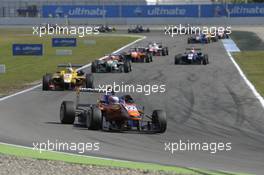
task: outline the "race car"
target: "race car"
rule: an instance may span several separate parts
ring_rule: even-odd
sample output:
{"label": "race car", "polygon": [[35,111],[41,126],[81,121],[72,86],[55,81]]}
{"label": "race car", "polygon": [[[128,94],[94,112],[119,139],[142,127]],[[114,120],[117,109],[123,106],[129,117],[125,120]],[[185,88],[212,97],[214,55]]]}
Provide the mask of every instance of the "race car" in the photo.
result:
{"label": "race car", "polygon": [[152,55],[151,54],[148,49],[149,48],[141,47],[136,47],[134,48],[129,48],[131,49],[127,52],[126,52],[122,54],[126,56],[126,58],[128,58],[130,60],[134,63],[134,62],[145,63],[149,63],[153,61]]}
{"label": "race car", "polygon": [[76,70],[77,66],[79,68],[83,66],[84,65],[68,64],[60,64],[59,66],[58,64],[58,69],[62,69],[57,71],[57,72],[53,74],[47,73],[47,74],[43,76],[42,85],[42,87],[43,91],[54,90],[72,90],[76,88],[77,87],[81,87],[92,88],[93,86],[93,76],[90,74],[86,74],[81,70]]}
{"label": "race car", "polygon": [[107,56],[105,56],[107,57],[101,60],[96,60],[92,62],[91,68],[91,72],[94,73],[112,73],[116,72],[120,73],[125,72],[123,73],[128,73],[132,71],[131,61],[130,60],[126,58],[126,56],[119,54],[112,54]]}
{"label": "race car", "polygon": [[128,28],[128,33],[146,33],[150,32],[150,29],[148,28],[143,28],[143,26],[142,25],[138,25],[134,28]]}
{"label": "race car", "polygon": [[209,41],[210,42],[217,42],[218,40],[218,36],[212,33],[208,33],[206,36],[207,39],[208,37]]}
{"label": "race car", "polygon": [[225,30],[226,31],[220,32],[218,30],[217,35],[218,39],[228,39],[229,38],[229,34],[226,33],[229,33]]}
{"label": "race car", "polygon": [[198,43],[202,43],[205,44],[210,43],[211,40],[210,39],[207,35],[203,34],[197,34],[199,35],[194,35],[190,37],[188,37],[187,43],[190,44]]}
{"label": "race car", "polygon": [[153,42],[155,43],[149,43],[148,48],[148,52],[152,54],[150,55],[157,56],[167,56],[169,54],[168,47],[165,47],[161,44],[163,43],[157,43]]}
{"label": "race car", "polygon": [[[166,112],[162,110],[154,110],[151,115],[145,114],[144,109],[145,108],[138,106],[130,95],[125,95],[118,97],[115,93],[111,91],[106,93],[101,90],[92,89],[86,88],[80,88],[77,92],[77,97],[76,104],[72,101],[63,101],[60,108],[60,122],[63,124],[73,124],[84,125],[90,130],[116,131],[120,132],[129,131],[133,131],[153,133],[165,133],[167,126]],[[80,104],[79,100],[80,92],[105,93],[105,94],[101,96],[96,104]]]}
{"label": "race car", "polygon": [[98,27],[98,31],[102,33],[111,32],[112,32],[117,30],[113,27],[106,25],[101,25],[99,26]]}
{"label": "race car", "polygon": [[186,52],[183,54],[179,54],[175,56],[174,61],[175,64],[201,64],[205,65],[209,64],[209,59],[207,54],[203,54],[200,50],[202,49],[198,48],[186,48]]}

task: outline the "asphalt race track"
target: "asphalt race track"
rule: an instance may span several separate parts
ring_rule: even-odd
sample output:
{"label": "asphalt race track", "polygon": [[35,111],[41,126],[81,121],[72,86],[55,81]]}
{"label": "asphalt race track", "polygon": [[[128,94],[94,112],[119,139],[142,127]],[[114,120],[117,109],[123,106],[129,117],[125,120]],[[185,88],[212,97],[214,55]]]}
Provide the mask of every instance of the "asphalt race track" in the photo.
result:
{"label": "asphalt race track", "polygon": [[[100,151],[85,153],[94,156],[139,161],[200,168],[259,174],[264,174],[264,110],[241,77],[225,51],[221,41],[217,43],[202,46],[203,51],[209,54],[210,64],[206,66],[200,65],[174,65],[174,55],[183,52],[187,45],[185,36],[171,38],[160,33],[150,33],[142,43],[148,43],[148,41],[162,41],[164,45],[169,46],[170,55],[166,57],[154,57],[154,63],[133,64],[133,71],[128,74],[95,74],[95,84],[110,84],[114,81],[118,83],[139,84],[166,84],[166,93],[149,95],[133,94],[133,96],[138,103],[144,105],[146,110],[150,112],[154,109],[163,109],[167,112],[168,122],[168,128],[165,134],[112,133],[99,131],[89,131],[85,128],[68,125],[60,125],[59,120],[59,108],[62,100],[75,100],[75,92],[42,92],[41,88],[22,94],[0,102],[0,141],[8,143],[29,146],[34,142],[44,142],[57,140],[61,142],[100,142]],[[178,140],[194,142],[232,142],[232,150],[227,152],[218,152],[214,154],[204,151],[179,151],[172,154],[164,150],[164,142],[180,142]],[[82,99],[89,103],[95,103],[100,94],[83,93]]]}

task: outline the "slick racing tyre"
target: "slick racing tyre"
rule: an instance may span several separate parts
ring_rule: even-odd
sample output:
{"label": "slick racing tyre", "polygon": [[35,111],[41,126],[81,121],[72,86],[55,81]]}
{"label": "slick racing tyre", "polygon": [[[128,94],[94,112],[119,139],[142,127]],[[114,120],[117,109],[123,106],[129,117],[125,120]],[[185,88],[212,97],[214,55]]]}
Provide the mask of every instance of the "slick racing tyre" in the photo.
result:
{"label": "slick racing tyre", "polygon": [[92,73],[96,73],[97,71],[97,63],[98,65],[97,61],[93,61],[91,67],[91,71]]}
{"label": "slick racing tyre", "polygon": [[180,64],[181,62],[181,56],[182,58],[181,54],[179,54],[175,56],[174,60],[174,64]]}
{"label": "slick racing tyre", "polygon": [[204,58],[202,62],[203,65],[205,65],[209,64],[209,59],[207,53],[206,55],[205,53]]}
{"label": "slick racing tyre", "polygon": [[124,63],[124,71],[125,73],[129,73],[131,71],[131,67],[130,62],[126,61]]}
{"label": "slick racing tyre", "polygon": [[60,112],[60,120],[62,124],[73,124],[75,120],[75,112],[74,103],[71,101],[63,101],[61,105]]}
{"label": "slick racing tyre", "polygon": [[146,63],[150,63],[151,61],[150,56],[151,55],[147,54],[145,60]]}
{"label": "slick racing tyre", "polygon": [[42,90],[45,91],[49,90],[49,87],[52,77],[50,74],[47,74],[43,76],[42,85]]}
{"label": "slick racing tyre", "polygon": [[91,107],[90,110],[91,111],[87,114],[86,119],[86,124],[88,129],[91,130],[97,130],[101,129],[102,125],[102,114],[100,109],[96,107]]}
{"label": "slick racing tyre", "polygon": [[86,80],[85,84],[86,82],[85,86],[86,84],[86,88],[94,88],[94,83],[93,79],[94,81],[93,76],[92,74],[86,74]]}
{"label": "slick racing tyre", "polygon": [[158,129],[158,133],[164,133],[166,131],[167,127],[167,120],[165,111],[161,110],[154,110],[152,116],[152,123],[156,126],[157,126],[159,130]]}

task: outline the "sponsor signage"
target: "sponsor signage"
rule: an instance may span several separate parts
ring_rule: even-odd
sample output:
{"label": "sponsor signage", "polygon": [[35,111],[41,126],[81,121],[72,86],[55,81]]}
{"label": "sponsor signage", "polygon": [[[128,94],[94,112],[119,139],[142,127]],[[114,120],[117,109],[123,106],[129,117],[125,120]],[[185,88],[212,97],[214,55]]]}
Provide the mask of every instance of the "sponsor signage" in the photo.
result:
{"label": "sponsor signage", "polygon": [[132,5],[130,6],[123,6],[122,9],[122,17],[198,17],[198,6],[196,5],[156,5],[140,6],[136,6]]}
{"label": "sponsor signage", "polygon": [[75,47],[77,46],[77,42],[76,38],[52,38],[52,47]]}
{"label": "sponsor signage", "polygon": [[4,64],[0,64],[0,74],[6,73],[6,68]]}
{"label": "sponsor signage", "polygon": [[56,50],[56,55],[64,56],[67,55],[72,55],[72,50],[63,50],[60,49]]}
{"label": "sponsor signage", "polygon": [[95,45],[96,43],[96,41],[94,40],[85,40],[83,41],[85,45]]}
{"label": "sponsor signage", "polygon": [[119,6],[113,6],[109,5],[105,6],[98,6],[76,5],[64,5],[60,6],[56,5],[44,5],[42,8],[42,16],[45,17],[60,17],[79,18],[94,18],[111,17],[115,17],[119,16]]}
{"label": "sponsor signage", "polygon": [[81,18],[113,18],[122,17],[127,18],[152,17],[221,17],[225,16],[234,17],[264,17],[264,3],[235,4],[226,4],[220,3],[218,4],[210,4],[200,5],[196,4],[192,5],[119,5],[116,6],[112,5],[99,5],[95,6],[79,5],[61,5],[63,6],[55,5],[44,5],[42,8],[42,16],[47,18],[50,17],[58,17]]}
{"label": "sponsor signage", "polygon": [[32,55],[39,56],[43,55],[43,45],[41,44],[13,44],[13,49],[12,47],[13,52],[13,56],[26,55]]}
{"label": "sponsor signage", "polygon": [[201,5],[201,17],[220,17],[224,16],[229,17],[264,17],[264,4],[225,4],[227,5],[219,4],[215,4],[213,5]]}

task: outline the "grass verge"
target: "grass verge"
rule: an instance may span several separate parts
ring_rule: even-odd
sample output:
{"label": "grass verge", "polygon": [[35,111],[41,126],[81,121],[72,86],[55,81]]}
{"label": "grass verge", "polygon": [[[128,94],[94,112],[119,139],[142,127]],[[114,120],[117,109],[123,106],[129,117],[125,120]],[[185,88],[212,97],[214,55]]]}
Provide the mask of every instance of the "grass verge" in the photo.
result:
{"label": "grass verge", "polygon": [[[77,47],[61,47],[53,48],[51,42],[51,36],[40,37],[31,35],[32,31],[25,29],[0,29],[0,36],[1,40],[0,45],[1,50],[0,59],[0,64],[6,64],[6,74],[0,74],[0,94],[4,95],[11,92],[30,86],[40,80],[44,74],[48,72],[52,72],[56,71],[57,64],[64,63],[86,64],[97,58],[104,56],[105,54],[109,54],[121,47],[139,38],[134,37],[122,36],[89,36],[82,38],[77,38]],[[44,50],[44,56],[12,56],[12,43],[20,43],[43,44]],[[62,56],[56,55],[56,49],[63,49],[72,50],[72,55]],[[84,40],[88,41],[92,40],[96,42],[96,44],[88,44]]]}
{"label": "grass verge", "polygon": [[264,43],[261,38],[258,37],[256,33],[245,31],[233,31],[231,35],[231,37],[235,42],[241,51],[259,51],[264,50]]}
{"label": "grass verge", "polygon": [[261,95],[264,96],[264,47],[264,43],[256,34],[252,32],[242,31],[233,31],[231,37],[240,49],[242,51],[238,53],[233,53],[233,56],[247,77],[252,83],[256,88]]}
{"label": "grass verge", "polygon": [[264,51],[241,51],[243,52],[235,53],[233,54],[234,58],[248,78],[254,85],[260,94],[264,97]]}
{"label": "grass verge", "polygon": [[[155,171],[163,171],[172,173],[176,174],[187,175],[223,175],[227,173],[215,171],[203,170],[187,168],[182,167],[170,166],[165,166],[157,164],[149,163],[144,163],[128,161],[116,160],[99,158],[87,156],[76,155],[58,152],[44,151],[41,154],[39,151],[28,148],[21,147],[12,145],[8,145],[0,143],[0,154],[12,155],[21,157],[36,158],[34,159],[48,160],[63,161],[69,163],[86,164],[100,166],[116,167],[133,169],[137,169]],[[230,175],[232,175],[232,173],[228,173]],[[238,174],[241,175],[243,174]]]}

